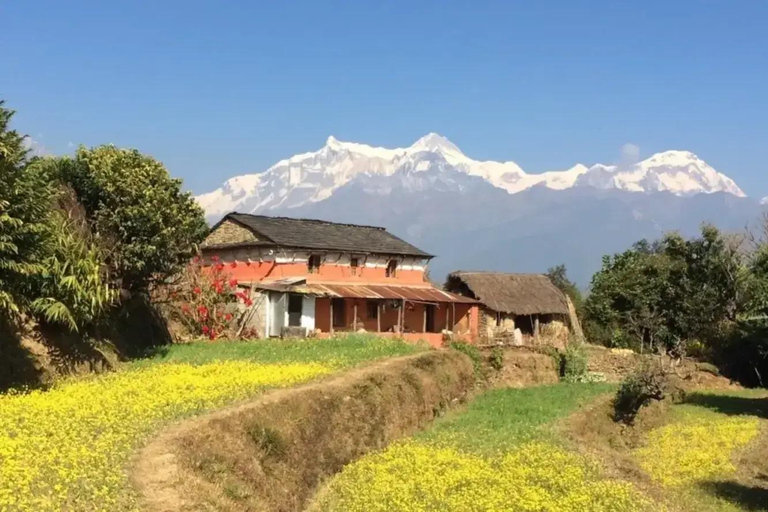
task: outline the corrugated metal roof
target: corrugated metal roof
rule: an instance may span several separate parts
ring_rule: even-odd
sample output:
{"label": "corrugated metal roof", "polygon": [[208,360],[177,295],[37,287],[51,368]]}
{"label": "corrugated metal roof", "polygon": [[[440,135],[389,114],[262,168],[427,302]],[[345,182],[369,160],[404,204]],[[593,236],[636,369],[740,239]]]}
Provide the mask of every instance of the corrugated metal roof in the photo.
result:
{"label": "corrugated metal roof", "polygon": [[444,302],[474,304],[479,302],[473,299],[441,290],[433,287],[371,284],[333,284],[329,283],[317,284],[305,284],[292,286],[276,282],[264,282],[260,283],[254,283],[254,287],[267,290],[289,292],[326,297],[399,300],[404,300],[412,302],[430,302],[435,303]]}

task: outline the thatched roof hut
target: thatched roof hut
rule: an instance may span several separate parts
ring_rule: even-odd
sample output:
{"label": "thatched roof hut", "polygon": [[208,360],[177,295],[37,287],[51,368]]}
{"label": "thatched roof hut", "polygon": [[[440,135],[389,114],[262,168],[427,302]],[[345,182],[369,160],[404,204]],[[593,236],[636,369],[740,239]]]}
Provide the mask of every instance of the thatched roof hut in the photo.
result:
{"label": "thatched roof hut", "polygon": [[540,274],[513,274],[490,272],[474,272],[458,271],[449,274],[446,285],[447,290],[478,299],[489,309],[499,312],[517,316],[524,315],[568,315],[569,311],[567,298],[550,280],[547,276]]}

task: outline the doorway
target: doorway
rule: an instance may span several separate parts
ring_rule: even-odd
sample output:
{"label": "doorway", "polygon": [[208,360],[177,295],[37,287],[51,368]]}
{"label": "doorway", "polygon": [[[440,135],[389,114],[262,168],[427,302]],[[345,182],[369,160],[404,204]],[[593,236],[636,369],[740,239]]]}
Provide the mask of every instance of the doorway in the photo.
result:
{"label": "doorway", "polygon": [[426,327],[425,332],[431,333],[435,331],[435,317],[436,309],[435,305],[431,304],[427,304],[425,307],[426,320],[425,324]]}
{"label": "doorway", "polygon": [[342,328],[346,326],[346,313],[345,309],[346,304],[343,298],[333,298],[332,301],[333,319],[332,317],[333,327],[336,328]]}
{"label": "doorway", "polygon": [[303,301],[303,295],[291,294],[288,299],[288,326],[295,327],[301,326],[302,311]]}

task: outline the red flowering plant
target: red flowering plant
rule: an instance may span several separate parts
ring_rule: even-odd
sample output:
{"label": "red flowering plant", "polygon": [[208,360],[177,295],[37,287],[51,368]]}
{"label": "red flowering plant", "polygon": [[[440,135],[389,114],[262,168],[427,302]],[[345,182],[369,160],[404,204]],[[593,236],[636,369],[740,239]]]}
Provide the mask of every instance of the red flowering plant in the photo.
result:
{"label": "red flowering plant", "polygon": [[253,303],[247,292],[238,289],[238,282],[231,274],[227,268],[237,268],[237,263],[233,262],[227,266],[216,256],[210,257],[210,264],[206,265],[200,257],[196,256],[186,268],[184,277],[180,281],[172,294],[174,317],[184,325],[191,334],[206,337],[212,340],[232,335],[232,327],[241,316],[239,304],[244,305],[246,310],[251,307]]}

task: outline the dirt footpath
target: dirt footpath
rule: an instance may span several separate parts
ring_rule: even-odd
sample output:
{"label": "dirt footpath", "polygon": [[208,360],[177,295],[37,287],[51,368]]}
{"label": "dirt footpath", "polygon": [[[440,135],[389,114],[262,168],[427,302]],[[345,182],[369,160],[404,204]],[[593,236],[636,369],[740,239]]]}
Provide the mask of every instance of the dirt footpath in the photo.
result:
{"label": "dirt footpath", "polygon": [[445,410],[465,399],[475,387],[475,376],[470,358],[456,351],[432,351],[426,353],[389,360],[301,387],[270,392],[251,402],[186,421],[162,433],[136,456],[132,469],[132,480],[143,498],[142,508],[150,511],[221,510],[297,511],[303,508],[319,486],[350,462],[372,451],[382,449],[394,440],[409,435],[426,425]]}

